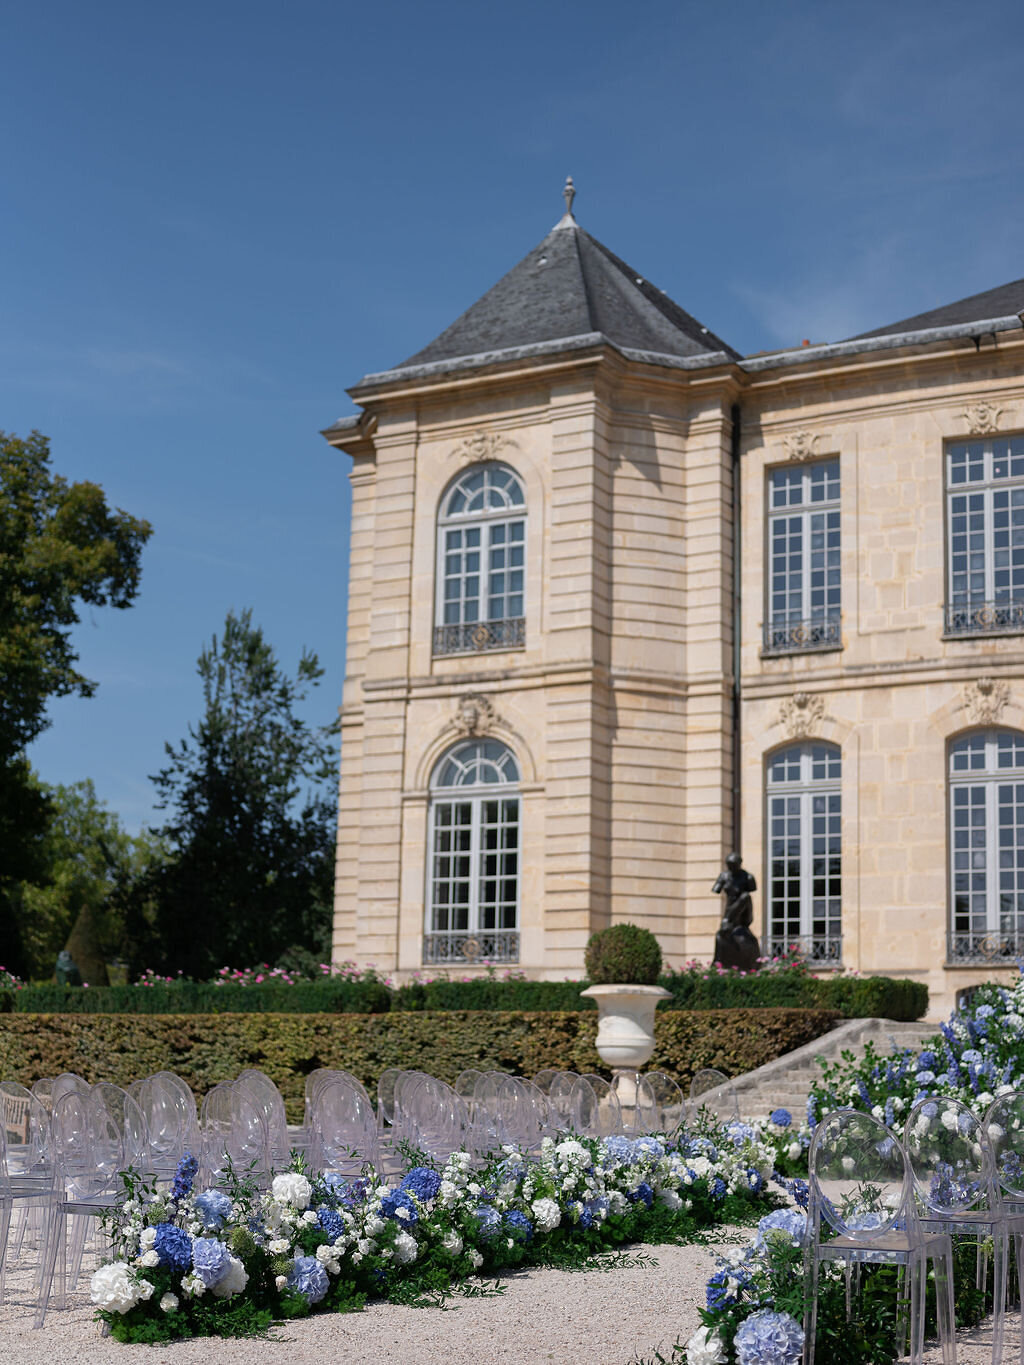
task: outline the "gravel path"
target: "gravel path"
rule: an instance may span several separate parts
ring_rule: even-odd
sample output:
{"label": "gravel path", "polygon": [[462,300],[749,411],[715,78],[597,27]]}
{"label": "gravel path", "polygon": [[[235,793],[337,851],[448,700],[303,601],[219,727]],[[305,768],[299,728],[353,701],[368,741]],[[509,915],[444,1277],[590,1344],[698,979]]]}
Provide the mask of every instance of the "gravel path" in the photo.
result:
{"label": "gravel path", "polygon": [[[667,1359],[677,1338],[686,1341],[699,1324],[697,1309],[717,1248],[696,1246],[634,1248],[658,1261],[655,1267],[574,1273],[536,1268],[503,1276],[504,1295],[482,1299],[452,1298],[448,1310],[407,1308],[378,1303],[359,1314],[324,1314],[275,1328],[267,1341],[204,1338],[159,1348],[122,1345],[102,1336],[86,1293],[78,1293],[67,1311],[49,1313],[43,1330],[33,1331],[34,1295],[30,1270],[8,1267],[7,1300],[0,1312],[0,1361],[5,1365],[171,1365],[301,1365],[319,1361],[372,1362],[378,1365],[627,1365],[637,1354],[649,1360],[657,1347]],[[991,1365],[990,1337],[984,1327],[957,1335],[957,1365]],[[1019,1318],[1009,1315],[1004,1361],[1019,1359]],[[941,1354],[936,1346],[925,1354],[926,1365],[941,1365]]]}

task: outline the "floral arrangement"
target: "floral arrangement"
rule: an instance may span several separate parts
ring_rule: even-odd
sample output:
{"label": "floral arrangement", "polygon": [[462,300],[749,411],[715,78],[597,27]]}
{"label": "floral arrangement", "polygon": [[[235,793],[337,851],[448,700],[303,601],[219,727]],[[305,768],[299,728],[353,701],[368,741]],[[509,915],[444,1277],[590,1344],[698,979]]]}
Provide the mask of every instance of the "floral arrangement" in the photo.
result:
{"label": "floral arrangement", "polygon": [[222,1188],[195,1190],[196,1159],[186,1154],[168,1191],[160,1191],[127,1171],[125,1198],[108,1216],[114,1258],[92,1275],[91,1290],[98,1316],[121,1341],[157,1341],[197,1335],[243,1335],[265,1330],[273,1320],[326,1310],[352,1311],[374,1296],[408,1303],[445,1292],[468,1277],[522,1264],[575,1264],[627,1242],[681,1240],[715,1224],[745,1222],[779,1201],[769,1190],[773,1147],[749,1124],[666,1139],[659,1137],[545,1140],[536,1159],[508,1145],[482,1164],[458,1151],[439,1169],[420,1159],[393,1188],[368,1174],[351,1179],[305,1171],[299,1160],[263,1191],[235,1173]]}
{"label": "floral arrangement", "polygon": [[886,1057],[869,1043],[860,1060],[847,1053],[840,1062],[824,1066],[821,1078],[815,1083],[808,1101],[808,1130],[825,1114],[840,1106],[867,1110],[899,1133],[908,1112],[919,1099],[946,1096],[960,1100],[981,1117],[997,1097],[1024,1084],[1024,976],[1010,989],[990,984],[979,988],[966,1006],[960,1008],[920,1050],[894,1048]]}
{"label": "floral arrangement", "polygon": [[17,990],[23,988],[25,984],[23,980],[2,966],[0,966],[0,989],[8,989]]}

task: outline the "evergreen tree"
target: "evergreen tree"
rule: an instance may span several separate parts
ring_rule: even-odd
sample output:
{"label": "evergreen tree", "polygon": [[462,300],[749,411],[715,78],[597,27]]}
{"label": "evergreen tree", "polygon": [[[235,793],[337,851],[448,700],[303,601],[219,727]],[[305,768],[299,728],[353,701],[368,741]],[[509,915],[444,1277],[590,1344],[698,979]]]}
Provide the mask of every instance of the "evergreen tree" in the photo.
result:
{"label": "evergreen tree", "polygon": [[153,778],[170,818],[160,831],[171,857],[133,885],[131,932],[144,963],[203,979],[222,966],[274,962],[292,946],[325,953],[329,943],[335,824],[333,789],[336,726],[312,727],[295,712],[323,674],[315,654],[304,651],[293,679],[284,673],[249,610],[228,614],[221,638],[215,636],[197,660],[205,709],[201,720],[177,746],[165,745],[169,764]]}

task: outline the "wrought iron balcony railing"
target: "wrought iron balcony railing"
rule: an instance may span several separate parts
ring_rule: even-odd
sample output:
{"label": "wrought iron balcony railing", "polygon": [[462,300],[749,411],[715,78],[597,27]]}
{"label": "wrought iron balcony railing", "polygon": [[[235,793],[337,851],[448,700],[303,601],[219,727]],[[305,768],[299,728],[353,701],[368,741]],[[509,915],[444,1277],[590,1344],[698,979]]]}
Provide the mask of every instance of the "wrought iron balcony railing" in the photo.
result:
{"label": "wrought iron balcony railing", "polygon": [[842,964],[842,938],[841,934],[806,935],[768,934],[761,953],[767,957],[790,955],[797,951],[808,964],[837,967]]}
{"label": "wrought iron balcony railing", "polygon": [[520,648],[525,645],[525,618],[519,617],[496,621],[450,624],[435,627],[433,649],[434,655],[446,655]]}
{"label": "wrought iron balcony railing", "polygon": [[949,605],[945,609],[945,635],[960,636],[1019,631],[1024,631],[1024,600],[1004,600],[1000,601],[978,601]]}
{"label": "wrought iron balcony railing", "polygon": [[840,617],[836,615],[829,617],[816,617],[808,619],[787,618],[764,623],[763,653],[773,654],[841,648]]}
{"label": "wrought iron balcony railing", "polygon": [[1014,965],[1024,957],[1024,932],[1006,932],[994,930],[973,932],[948,932],[947,937],[947,964],[952,965],[964,965],[973,963]]}
{"label": "wrought iron balcony railing", "polygon": [[439,931],[429,932],[424,935],[423,965],[457,964],[461,966],[485,963],[516,963],[519,959],[519,932],[512,930],[488,931]]}

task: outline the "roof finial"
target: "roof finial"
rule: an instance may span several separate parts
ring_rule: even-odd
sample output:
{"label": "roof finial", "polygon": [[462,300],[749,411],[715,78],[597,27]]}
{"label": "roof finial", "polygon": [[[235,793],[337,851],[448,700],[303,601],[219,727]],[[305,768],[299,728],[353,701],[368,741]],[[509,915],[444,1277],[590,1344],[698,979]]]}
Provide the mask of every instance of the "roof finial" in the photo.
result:
{"label": "roof finial", "polygon": [[572,211],[572,207],[576,192],[571,174],[566,179],[565,187],[562,192],[566,205],[565,213],[556,225],[557,228],[574,227],[576,223]]}

